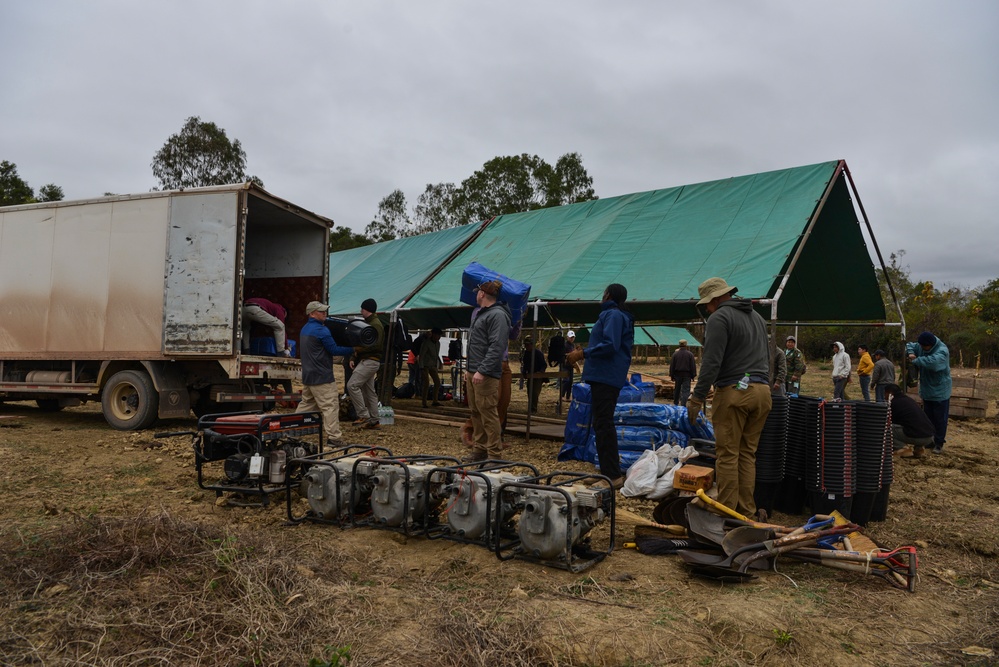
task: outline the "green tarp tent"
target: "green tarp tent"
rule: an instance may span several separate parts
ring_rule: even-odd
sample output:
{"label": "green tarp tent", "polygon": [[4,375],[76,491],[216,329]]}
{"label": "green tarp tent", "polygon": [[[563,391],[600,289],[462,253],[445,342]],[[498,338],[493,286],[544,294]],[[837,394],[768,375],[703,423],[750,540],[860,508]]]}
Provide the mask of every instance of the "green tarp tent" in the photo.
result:
{"label": "green tarp tent", "polygon": [[431,233],[379,243],[330,254],[329,267],[330,280],[329,295],[330,315],[358,314],[361,300],[371,297],[376,300],[380,312],[388,312],[398,307],[445,263],[482,225],[471,224]]}
{"label": "green tarp tent", "polygon": [[[639,322],[678,322],[696,319],[697,284],[718,275],[739,288],[739,295],[756,301],[758,310],[768,319],[787,321],[884,321],[885,311],[874,268],[854,206],[845,162],[841,160],[498,217],[490,221],[428,281],[407,300],[403,316],[411,328],[468,326],[470,308],[459,302],[462,269],[473,261],[533,286],[530,299],[538,302],[539,323],[595,321],[604,286],[617,282],[629,288],[628,306]],[[534,312],[528,311],[526,326],[534,322]]]}

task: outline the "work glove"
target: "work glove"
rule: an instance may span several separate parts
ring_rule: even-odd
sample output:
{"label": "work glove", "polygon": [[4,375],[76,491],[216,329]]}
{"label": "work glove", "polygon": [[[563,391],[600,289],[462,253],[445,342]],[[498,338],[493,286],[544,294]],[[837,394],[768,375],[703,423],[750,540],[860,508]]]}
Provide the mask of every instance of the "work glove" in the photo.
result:
{"label": "work glove", "polygon": [[573,350],[566,355],[566,361],[570,364],[574,364],[584,359],[584,350]]}
{"label": "work glove", "polygon": [[696,425],[698,416],[703,409],[703,402],[692,397],[687,400],[686,406],[688,415],[688,420],[691,425]]}

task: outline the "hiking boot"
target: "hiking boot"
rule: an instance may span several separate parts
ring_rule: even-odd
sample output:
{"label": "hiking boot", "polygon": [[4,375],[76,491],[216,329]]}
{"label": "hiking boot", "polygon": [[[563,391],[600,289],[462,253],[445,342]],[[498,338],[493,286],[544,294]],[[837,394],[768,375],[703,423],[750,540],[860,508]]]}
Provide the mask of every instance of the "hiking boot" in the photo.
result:
{"label": "hiking boot", "polygon": [[366,423],[364,428],[371,430],[380,430],[381,426],[379,420],[374,420]]}
{"label": "hiking boot", "polygon": [[894,450],[893,454],[901,458],[909,458],[913,456],[913,452],[911,446],[906,446],[899,449]]}
{"label": "hiking boot", "polygon": [[354,427],[361,427],[365,426],[368,422],[368,420],[366,419],[357,419],[350,423]]}
{"label": "hiking boot", "polygon": [[942,450],[942,446],[938,445],[939,446],[935,446],[932,450],[934,454],[936,454],[940,455],[943,453]]}
{"label": "hiking boot", "polygon": [[337,448],[345,446],[345,441],[341,439],[335,439],[331,438],[326,440],[325,446],[328,448]]}
{"label": "hiking boot", "polygon": [[922,458],[924,451],[924,447],[919,446],[915,446],[912,451],[911,458]]}
{"label": "hiking boot", "polygon": [[461,463],[474,463],[482,461],[487,460],[488,456],[487,451],[479,449],[474,449],[473,451],[461,459]]}

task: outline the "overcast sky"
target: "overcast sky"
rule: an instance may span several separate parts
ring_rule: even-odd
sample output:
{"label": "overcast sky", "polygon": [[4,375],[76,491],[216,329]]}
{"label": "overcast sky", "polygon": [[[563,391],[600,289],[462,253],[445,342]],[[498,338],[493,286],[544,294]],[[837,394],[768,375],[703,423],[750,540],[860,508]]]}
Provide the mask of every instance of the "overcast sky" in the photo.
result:
{"label": "overcast sky", "polygon": [[249,173],[259,176],[271,193],[362,232],[383,197],[398,187],[413,205],[427,183],[460,182],[494,156],[528,153],[554,163],[561,154],[579,151],[599,196],[605,197],[845,158],[884,256],[903,248],[914,279],[972,288],[998,277],[999,168],[999,1],[983,0],[952,2],[896,1],[783,2],[555,1],[545,2],[213,1],[180,2],[0,0],[0,160],[10,160],[33,188],[55,182],[69,199],[147,191],[157,184],[150,166],[154,154],[192,115],[215,123],[244,145]]}

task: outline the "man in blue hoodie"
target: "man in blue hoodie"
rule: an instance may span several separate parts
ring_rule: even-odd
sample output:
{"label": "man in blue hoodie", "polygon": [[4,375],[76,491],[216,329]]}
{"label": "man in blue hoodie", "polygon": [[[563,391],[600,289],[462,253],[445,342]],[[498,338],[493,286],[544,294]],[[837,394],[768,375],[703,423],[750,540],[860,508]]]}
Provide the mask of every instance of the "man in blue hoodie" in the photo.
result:
{"label": "man in blue hoodie", "polygon": [[919,394],[923,402],[923,410],[933,424],[935,431],[933,452],[940,455],[945,444],[949,413],[949,402],[952,390],[949,349],[940,339],[930,332],[924,331],[917,339],[918,346],[907,344],[909,362],[919,370]]}
{"label": "man in blue hoodie", "polygon": [[612,486],[616,489],[623,487],[624,479],[620,466],[616,429],[614,423],[614,412],[621,389],[626,383],[634,340],[634,323],[632,315],[622,309],[627,297],[627,289],[621,284],[610,284],[602,295],[602,311],[591,331],[589,345],[585,350],[574,350],[566,356],[567,363],[573,364],[585,358],[582,381],[588,383],[591,389],[592,421],[595,436],[600,472],[611,479]]}
{"label": "man in blue hoodie", "polygon": [[756,514],[754,495],[756,470],[756,453],[761,433],[772,406],[770,386],[770,349],[766,321],[753,310],[751,301],[732,298],[737,289],[728,285],[725,280],[715,277],[704,281],[698,288],[699,296],[698,307],[704,307],[708,314],[706,324],[700,374],[691,398],[687,402],[688,419],[694,425],[712,384],[714,388],[712,420],[716,438],[716,479],[718,486],[718,501],[750,518]]}

